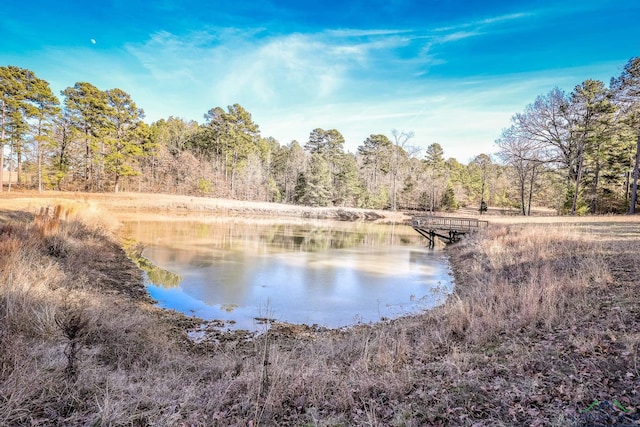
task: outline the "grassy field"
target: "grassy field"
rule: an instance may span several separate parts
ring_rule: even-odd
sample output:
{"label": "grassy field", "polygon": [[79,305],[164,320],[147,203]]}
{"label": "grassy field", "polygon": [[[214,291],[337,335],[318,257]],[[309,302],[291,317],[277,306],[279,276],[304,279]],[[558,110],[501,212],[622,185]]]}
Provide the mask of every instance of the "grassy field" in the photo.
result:
{"label": "grassy field", "polygon": [[[420,315],[372,325],[318,332],[308,328],[282,325],[252,340],[239,334],[193,344],[185,334],[195,321],[153,307],[145,293],[140,273],[118,244],[116,212],[123,212],[124,199],[119,198],[109,207],[109,196],[82,196],[77,203],[59,195],[46,199],[0,196],[0,425],[192,426],[231,425],[385,426],[460,425],[638,425],[640,394],[638,351],[640,347],[640,223],[636,217],[560,218],[535,218],[527,222],[512,218],[490,217],[488,230],[447,249],[456,275],[456,293],[443,306]],[[270,205],[242,208],[241,202],[229,202],[237,214],[284,214]],[[174,215],[174,207],[156,206],[147,197],[141,210]],[[191,207],[208,205],[209,201],[190,199]],[[36,207],[53,206],[47,212]]]}

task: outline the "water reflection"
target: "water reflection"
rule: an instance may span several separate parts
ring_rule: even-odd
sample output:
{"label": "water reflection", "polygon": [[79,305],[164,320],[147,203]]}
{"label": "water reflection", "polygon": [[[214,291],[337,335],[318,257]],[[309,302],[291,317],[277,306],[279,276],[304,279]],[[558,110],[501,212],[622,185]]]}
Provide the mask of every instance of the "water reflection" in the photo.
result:
{"label": "water reflection", "polygon": [[128,252],[129,257],[135,262],[138,267],[146,273],[147,280],[154,285],[161,286],[167,288],[180,286],[179,285],[182,280],[182,277],[170,271],[161,268],[156,264],[143,256],[133,249],[129,249]]}
{"label": "water reflection", "polygon": [[441,252],[434,252],[424,247],[425,243],[410,227],[357,223],[311,221],[306,223],[264,224],[234,219],[219,219],[208,223],[179,221],[169,222],[130,222],[126,224],[126,232],[145,246],[144,256],[153,261],[159,269],[181,279],[154,284],[156,278],[148,275],[148,291],[163,306],[209,319],[234,320],[236,328],[254,329],[256,317],[269,317],[284,321],[334,327],[395,317],[427,308],[439,303],[452,288],[446,260]]}

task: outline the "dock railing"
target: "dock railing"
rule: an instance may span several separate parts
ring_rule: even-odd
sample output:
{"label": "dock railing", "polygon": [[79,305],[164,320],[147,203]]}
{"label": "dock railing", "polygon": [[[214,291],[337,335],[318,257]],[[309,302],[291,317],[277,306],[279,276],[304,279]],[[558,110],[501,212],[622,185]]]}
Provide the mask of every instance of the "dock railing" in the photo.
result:
{"label": "dock railing", "polygon": [[467,232],[488,226],[488,222],[472,218],[443,217],[431,216],[416,216],[412,218],[412,226],[424,229],[453,231],[460,232]]}
{"label": "dock railing", "polygon": [[446,243],[454,243],[460,240],[463,235],[474,232],[487,226],[489,222],[472,218],[450,217],[422,216],[416,216],[412,218],[412,225],[415,231],[427,239],[429,243],[429,247],[434,248],[436,237]]}

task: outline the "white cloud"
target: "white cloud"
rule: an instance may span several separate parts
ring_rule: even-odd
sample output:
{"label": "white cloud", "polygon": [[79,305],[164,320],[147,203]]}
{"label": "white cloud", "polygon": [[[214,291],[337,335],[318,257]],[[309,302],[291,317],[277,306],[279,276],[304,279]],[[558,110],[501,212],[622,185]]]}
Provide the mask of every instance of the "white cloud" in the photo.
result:
{"label": "white cloud", "polygon": [[514,13],[508,14],[483,19],[477,22],[477,24],[481,24],[483,25],[488,24],[492,24],[506,22],[516,20],[520,20],[524,18],[530,17],[534,15],[533,13]]}
{"label": "white cloud", "polygon": [[456,31],[451,33],[436,37],[434,40],[437,43],[444,43],[453,42],[481,35],[482,33],[478,31]]}
{"label": "white cloud", "polygon": [[[165,32],[156,33],[144,44],[129,45],[127,48],[159,83],[182,88],[191,84],[200,86],[199,91],[222,103],[249,102],[261,104],[296,105],[328,99],[334,96],[351,93],[359,81],[352,76],[363,72],[374,73],[382,71],[369,68],[378,54],[389,55],[395,48],[405,46],[408,42],[406,37],[397,35],[397,31],[378,31],[364,32],[330,31],[313,34],[302,34],[296,33],[277,37],[255,38],[245,32],[225,30],[218,34],[206,33],[195,33],[181,37]],[[353,34],[366,35],[365,39],[351,40]]]}
{"label": "white cloud", "polygon": [[586,67],[557,70],[551,73],[543,72],[460,79],[427,81],[413,88],[414,95],[404,95],[376,101],[375,95],[361,102],[343,101],[321,106],[310,106],[302,111],[284,109],[273,112],[260,112],[255,115],[265,135],[274,135],[283,144],[295,139],[304,144],[313,128],[320,127],[327,129],[336,128],[345,136],[347,149],[353,152],[370,134],[380,133],[390,135],[391,129],[413,131],[415,135],[411,142],[423,150],[431,143],[438,142],[444,147],[446,157],[454,157],[464,163],[481,153],[491,154],[495,151],[494,142],[500,135],[502,129],[508,127],[511,118],[515,113],[520,112],[539,95],[547,93],[557,85],[568,91],[585,79],[593,76],[594,72],[605,75],[615,69],[615,62],[594,68]]}
{"label": "white cloud", "polygon": [[505,23],[507,22],[520,20],[536,15],[533,13],[515,13],[474,20],[453,25],[435,28],[434,31],[440,33],[458,32],[465,29],[472,28],[477,28],[484,27],[489,25]]}
{"label": "white cloud", "polygon": [[374,29],[370,30],[354,29],[340,29],[338,30],[327,30],[325,33],[328,35],[338,37],[361,37],[382,36],[386,36],[403,34],[412,33],[414,30],[406,29],[402,30],[392,29]]}
{"label": "white cloud", "polygon": [[[436,141],[445,148],[445,154],[466,162],[475,154],[492,152],[494,141],[514,113],[520,111],[538,95],[547,92],[556,84],[568,90],[586,78],[594,77],[592,67],[527,74],[473,77],[430,78],[427,68],[447,58],[431,56],[428,45],[420,50],[419,43],[453,43],[479,34],[470,27],[431,35],[425,32],[385,30],[345,30],[263,37],[260,28],[247,33],[232,29],[202,31],[183,36],[163,32],[155,34],[146,43],[127,46],[128,52],[135,56],[148,75],[137,77],[138,91],[144,98],[137,101],[152,121],[172,115],[201,120],[203,114],[212,107],[239,103],[252,113],[264,136],[273,136],[285,145],[295,139],[304,144],[313,128],[338,129],[346,137],[348,150],[353,151],[372,133],[390,134],[392,128],[415,132],[413,143],[423,148]],[[495,22],[521,19],[523,13],[489,20]]]}

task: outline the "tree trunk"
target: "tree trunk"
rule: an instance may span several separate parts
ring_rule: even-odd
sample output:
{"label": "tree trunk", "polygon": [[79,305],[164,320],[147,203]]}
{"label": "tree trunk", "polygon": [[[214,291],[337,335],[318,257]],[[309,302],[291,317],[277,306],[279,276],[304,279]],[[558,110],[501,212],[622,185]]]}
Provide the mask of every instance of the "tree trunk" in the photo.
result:
{"label": "tree trunk", "polygon": [[625,204],[629,204],[630,189],[631,175],[632,171],[628,170],[626,171],[625,178],[624,190],[625,196]]}
{"label": "tree trunk", "polygon": [[525,192],[526,178],[525,171],[523,168],[523,171],[519,178],[520,182],[520,196],[522,215],[525,216],[527,215],[526,211],[525,196]]}
{"label": "tree trunk", "polygon": [[22,171],[22,148],[19,144],[19,148],[16,152],[17,165],[16,170],[16,185],[19,187],[22,183],[22,177],[21,179]]}
{"label": "tree trunk", "polygon": [[9,177],[8,188],[8,192],[11,192],[12,183],[12,179],[13,159],[13,146],[14,145],[10,144],[9,153]]}
{"label": "tree trunk", "polygon": [[89,183],[90,177],[90,145],[88,137],[88,135],[85,135],[85,169],[84,173],[85,185],[85,189],[87,192],[90,188],[89,187],[90,181]]}
{"label": "tree trunk", "polygon": [[2,100],[0,123],[1,132],[0,141],[0,192],[2,192],[4,183],[3,181],[4,177],[4,156],[5,134],[5,119],[6,115],[5,108],[5,104]]}
{"label": "tree trunk", "polygon": [[235,184],[236,174],[236,155],[235,150],[232,155],[231,176],[231,182],[230,186],[231,196],[232,198],[236,198],[236,188]]}
{"label": "tree trunk", "polygon": [[534,163],[532,170],[530,183],[529,184],[528,204],[527,211],[527,215],[531,217],[531,212],[532,198],[535,181],[536,175],[536,169],[537,164]]}
{"label": "tree trunk", "polygon": [[397,207],[397,197],[396,186],[398,170],[399,166],[398,155],[398,142],[396,138],[394,154],[394,164],[392,174],[393,178],[392,187],[392,211],[396,211]]}
{"label": "tree trunk", "polygon": [[635,209],[637,198],[637,191],[639,174],[640,154],[640,127],[638,130],[638,137],[637,142],[635,163],[633,173],[633,184],[630,203],[629,214],[635,214]]}
{"label": "tree trunk", "polygon": [[[107,184],[103,181],[105,181],[104,174],[105,176],[104,167],[105,149],[105,145],[103,140],[101,140],[100,145],[100,149],[98,165],[98,172],[94,175],[97,175],[96,179],[98,191],[102,191],[107,188]],[[115,150],[117,150],[117,142],[116,146]]]}
{"label": "tree trunk", "polygon": [[396,173],[393,173],[392,193],[392,211],[396,211],[397,207],[396,190]]}
{"label": "tree trunk", "polygon": [[37,152],[37,170],[38,192],[42,192],[42,174],[43,154],[42,139],[41,141],[42,135],[42,119],[39,119],[38,123],[37,140],[36,148]]}
{"label": "tree trunk", "polygon": [[576,174],[575,190],[574,193],[572,203],[571,215],[576,215],[577,204],[582,172],[583,166],[584,149],[581,147],[578,154],[578,162]]}
{"label": "tree trunk", "polygon": [[598,192],[600,173],[601,168],[598,156],[596,156],[595,163],[593,191],[590,209],[592,215],[597,213],[598,207]]}
{"label": "tree trunk", "polygon": [[39,141],[37,145],[37,169],[38,167],[37,174],[38,188],[38,192],[42,192],[43,191],[42,180],[43,182],[42,173],[42,169],[43,157],[41,145],[41,141]]}

